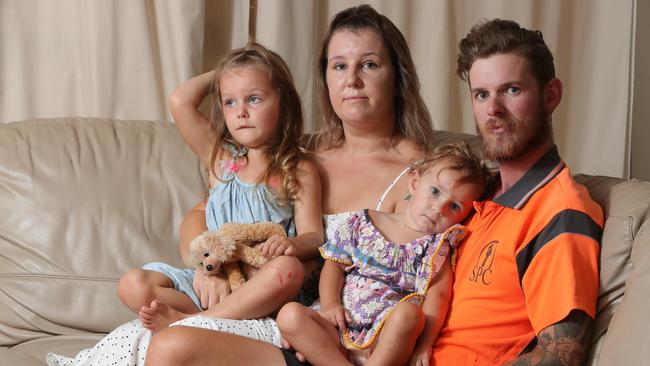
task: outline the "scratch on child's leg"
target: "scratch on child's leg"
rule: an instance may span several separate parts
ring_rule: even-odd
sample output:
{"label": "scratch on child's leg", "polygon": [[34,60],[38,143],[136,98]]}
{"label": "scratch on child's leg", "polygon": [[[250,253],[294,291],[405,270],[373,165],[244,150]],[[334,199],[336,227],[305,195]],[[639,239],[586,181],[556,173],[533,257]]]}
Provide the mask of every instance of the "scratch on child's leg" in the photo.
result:
{"label": "scratch on child's leg", "polygon": [[284,281],[282,276],[282,272],[278,267],[274,266],[272,267],[271,267],[276,273],[277,278],[280,284],[280,288],[276,291],[275,292],[274,297],[274,301],[278,302],[282,294],[282,290],[284,287]]}
{"label": "scratch on child's leg", "polygon": [[284,282],[283,280],[281,271],[277,267],[273,267],[276,271],[277,272],[277,276],[279,280],[281,286],[284,286]]}

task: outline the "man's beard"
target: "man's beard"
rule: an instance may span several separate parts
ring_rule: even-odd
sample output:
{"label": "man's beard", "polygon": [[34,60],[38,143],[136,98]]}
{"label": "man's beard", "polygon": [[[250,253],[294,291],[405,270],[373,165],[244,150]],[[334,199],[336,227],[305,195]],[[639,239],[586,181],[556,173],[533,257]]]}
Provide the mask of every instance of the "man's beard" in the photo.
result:
{"label": "man's beard", "polygon": [[[476,129],[478,135],[481,139],[483,156],[487,159],[499,162],[506,161],[517,158],[538,147],[545,142],[552,134],[552,124],[548,115],[540,105],[539,111],[534,117],[521,120],[518,120],[510,116],[506,116],[499,118],[491,118],[485,125],[486,134],[482,133],[477,125]],[[496,135],[490,132],[497,122],[507,132]]]}

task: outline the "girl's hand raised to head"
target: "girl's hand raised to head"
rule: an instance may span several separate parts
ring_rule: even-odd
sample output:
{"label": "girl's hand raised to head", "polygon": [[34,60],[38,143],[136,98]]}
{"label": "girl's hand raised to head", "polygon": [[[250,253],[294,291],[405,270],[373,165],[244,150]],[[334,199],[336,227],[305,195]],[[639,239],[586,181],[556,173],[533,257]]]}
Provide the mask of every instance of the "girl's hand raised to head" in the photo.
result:
{"label": "girl's hand raised to head", "polygon": [[210,167],[210,159],[215,141],[215,137],[210,127],[210,123],[208,119],[199,109],[199,107],[205,97],[209,94],[211,86],[215,78],[215,73],[211,71],[206,73],[196,76],[180,84],[171,94],[169,100],[170,110],[179,131],[185,141],[205,166]]}
{"label": "girl's hand raised to head", "polygon": [[277,235],[273,235],[268,239],[257,247],[264,256],[268,258],[271,258],[283,255],[291,256],[296,255],[296,245],[290,238],[284,237]]}

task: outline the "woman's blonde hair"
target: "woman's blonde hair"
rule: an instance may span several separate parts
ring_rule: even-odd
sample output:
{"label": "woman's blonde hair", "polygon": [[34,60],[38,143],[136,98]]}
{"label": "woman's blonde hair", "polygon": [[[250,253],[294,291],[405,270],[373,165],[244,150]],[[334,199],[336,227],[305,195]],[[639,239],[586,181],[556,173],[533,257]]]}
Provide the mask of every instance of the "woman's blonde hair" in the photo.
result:
{"label": "woman's blonde hair", "polygon": [[281,202],[286,202],[295,198],[300,187],[298,177],[298,164],[305,156],[304,152],[297,142],[303,136],[303,116],[300,98],[295,88],[292,75],[287,65],[279,55],[259,44],[254,42],[249,42],[245,47],[233,50],[221,59],[215,68],[215,78],[213,82],[211,93],[212,97],[211,103],[210,122],[211,129],[215,132],[216,138],[210,162],[210,168],[213,174],[219,178],[214,171],[215,162],[226,154],[231,158],[236,158],[236,152],[242,151],[243,146],[234,139],[227,128],[222,108],[221,99],[220,80],[225,71],[243,67],[261,67],[267,71],[271,84],[275,89],[279,97],[279,106],[280,110],[277,136],[264,147],[265,156],[269,159],[269,164],[264,174],[256,183],[269,183],[271,177],[281,177],[281,183],[277,193]]}
{"label": "woman's blonde hair", "polygon": [[382,37],[384,45],[389,52],[392,65],[395,71],[395,95],[394,99],[396,128],[392,141],[393,146],[398,142],[399,138],[406,138],[414,141],[426,152],[430,152],[433,147],[433,132],[431,119],[427,108],[420,94],[420,84],[407,42],[397,27],[385,16],[380,14],[368,5],[362,5],[343,10],[334,16],[329,25],[328,32],[322,43],[318,59],[316,79],[317,88],[319,92],[322,117],[318,122],[318,131],[314,137],[315,148],[328,148],[341,145],[345,139],[341,119],[336,115],[331,104],[326,77],[328,61],[328,48],[333,35],[337,32],[343,30],[359,31],[368,29],[373,31]]}

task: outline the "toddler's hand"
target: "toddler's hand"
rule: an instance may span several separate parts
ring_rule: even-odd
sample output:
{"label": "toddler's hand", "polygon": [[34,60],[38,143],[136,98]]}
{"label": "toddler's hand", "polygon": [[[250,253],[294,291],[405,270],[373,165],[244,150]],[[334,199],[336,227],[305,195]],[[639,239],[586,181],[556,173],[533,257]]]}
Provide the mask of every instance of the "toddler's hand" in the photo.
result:
{"label": "toddler's hand", "polygon": [[277,235],[273,235],[268,239],[257,247],[265,257],[270,258],[282,255],[296,255],[296,245],[291,239]]}
{"label": "toddler's hand", "polygon": [[193,280],[193,288],[200,300],[203,309],[209,309],[214,305],[224,300],[231,292],[230,285],[227,279],[223,275],[213,276],[206,276],[198,271],[197,271]]}
{"label": "toddler's hand", "polygon": [[325,308],[324,306],[319,313],[332,324],[340,330],[346,329],[346,324],[351,321],[351,317],[349,312],[340,304],[336,304],[336,305]]}

